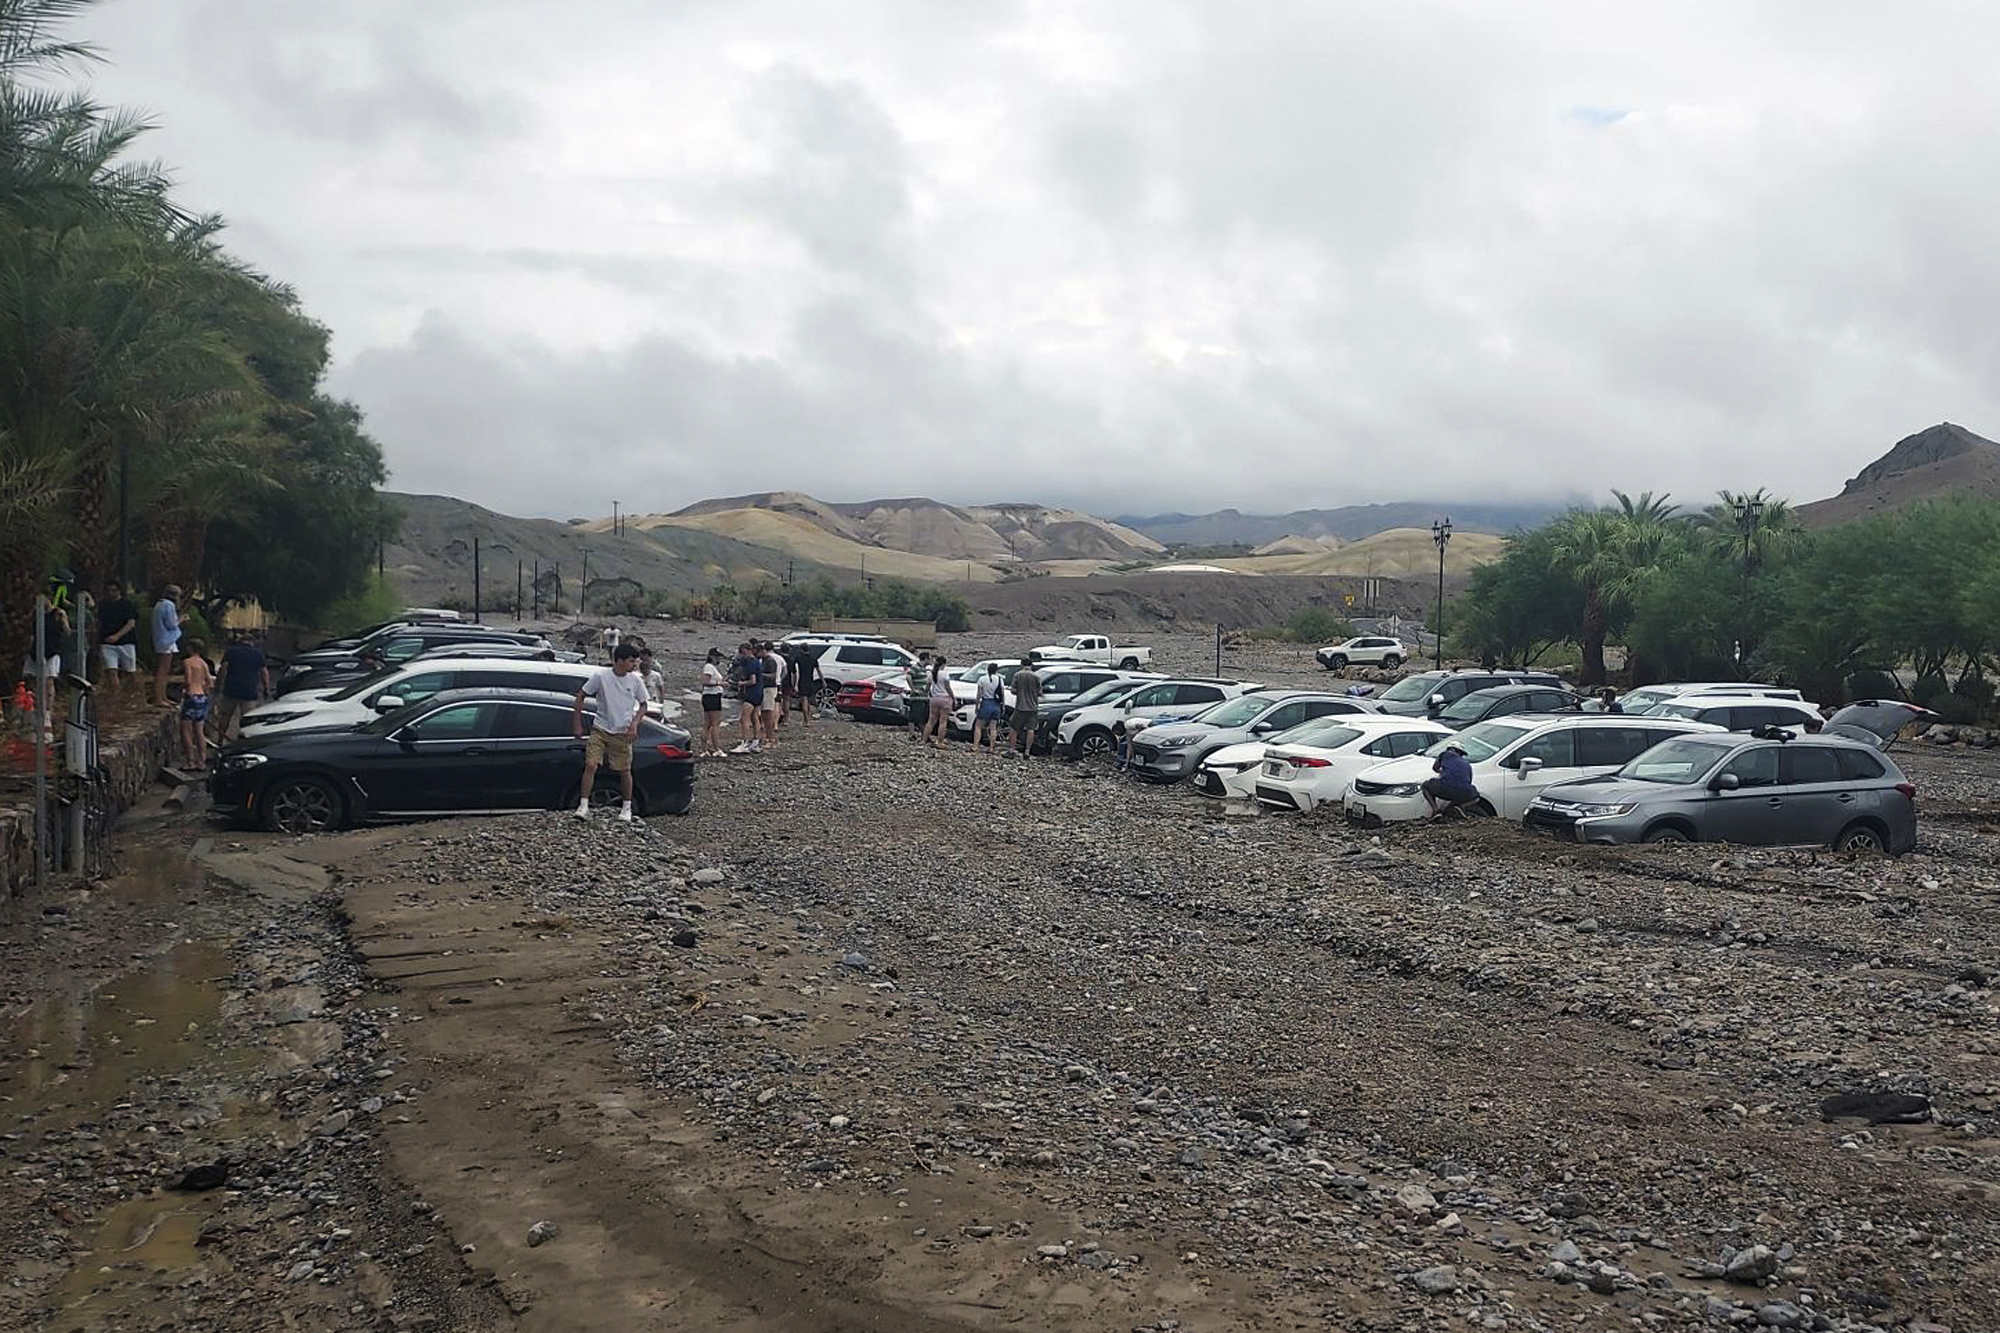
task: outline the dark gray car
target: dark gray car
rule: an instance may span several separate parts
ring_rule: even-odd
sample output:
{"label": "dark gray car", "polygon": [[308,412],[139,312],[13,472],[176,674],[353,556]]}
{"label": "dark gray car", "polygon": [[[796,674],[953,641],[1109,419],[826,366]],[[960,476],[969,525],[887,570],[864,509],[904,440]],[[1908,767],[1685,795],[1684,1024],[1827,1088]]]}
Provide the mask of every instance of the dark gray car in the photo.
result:
{"label": "dark gray car", "polygon": [[1473,691],[1508,685],[1531,685],[1562,689],[1561,679],[1551,673],[1536,671],[1467,670],[1463,671],[1428,671],[1409,676],[1391,686],[1377,697],[1381,712],[1393,715],[1434,717],[1446,707]]}
{"label": "dark gray car", "polygon": [[1578,841],[1608,843],[1706,841],[1751,845],[1821,845],[1849,851],[1908,852],[1917,844],[1916,789],[1890,759],[1870,744],[1834,737],[1779,732],[1754,735],[1704,735],[1673,738],[1644,752],[1613,775],[1553,785],[1528,806],[1523,825]]}
{"label": "dark gray car", "polygon": [[1161,782],[1177,782],[1191,775],[1209,753],[1229,745],[1261,740],[1313,719],[1328,716],[1375,712],[1372,701],[1314,691],[1259,691],[1217,703],[1189,720],[1157,723],[1143,731],[1129,747],[1128,770],[1141,778]]}

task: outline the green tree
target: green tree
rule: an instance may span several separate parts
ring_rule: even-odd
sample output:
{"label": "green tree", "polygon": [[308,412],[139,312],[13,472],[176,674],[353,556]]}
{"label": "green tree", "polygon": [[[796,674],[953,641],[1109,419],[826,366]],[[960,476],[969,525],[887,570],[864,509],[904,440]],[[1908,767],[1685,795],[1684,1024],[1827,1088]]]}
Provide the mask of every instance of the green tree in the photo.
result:
{"label": "green tree", "polygon": [[1583,598],[1580,583],[1555,559],[1555,527],[1546,526],[1510,536],[1501,558],[1473,569],[1467,594],[1451,602],[1446,618],[1455,650],[1506,665],[1530,667],[1552,647],[1576,635]]}

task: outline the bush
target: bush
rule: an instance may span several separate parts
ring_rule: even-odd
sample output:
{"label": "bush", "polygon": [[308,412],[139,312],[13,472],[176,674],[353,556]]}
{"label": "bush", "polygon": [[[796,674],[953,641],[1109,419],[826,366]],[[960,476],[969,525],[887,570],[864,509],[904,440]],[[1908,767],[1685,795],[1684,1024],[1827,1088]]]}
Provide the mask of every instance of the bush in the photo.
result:
{"label": "bush", "polygon": [[1984,712],[1992,707],[1996,696],[1996,688],[1993,682],[1982,676],[1965,675],[1961,677],[1954,692],[1958,697],[1971,701]]}
{"label": "bush", "polygon": [[1902,694],[1901,684],[1888,672],[1871,668],[1854,672],[1847,678],[1846,687],[1848,699],[1899,699]]}
{"label": "bush", "polygon": [[1911,698],[1921,706],[1935,708],[1935,702],[1950,692],[1949,684],[1942,675],[1925,675],[1917,678],[1911,688]]}
{"label": "bush", "polygon": [[1357,630],[1351,623],[1323,607],[1306,607],[1297,612],[1286,622],[1285,629],[1291,641],[1324,644],[1336,643],[1355,636]]}
{"label": "bush", "polygon": [[1970,724],[1978,721],[1982,713],[1980,705],[1974,700],[1959,694],[1947,692],[1936,696],[1926,705],[1936,712],[1943,722],[1953,724]]}
{"label": "bush", "polygon": [[355,629],[390,619],[405,609],[405,602],[382,576],[371,576],[366,586],[359,591],[339,600],[326,610],[323,627],[336,635],[346,634]]}

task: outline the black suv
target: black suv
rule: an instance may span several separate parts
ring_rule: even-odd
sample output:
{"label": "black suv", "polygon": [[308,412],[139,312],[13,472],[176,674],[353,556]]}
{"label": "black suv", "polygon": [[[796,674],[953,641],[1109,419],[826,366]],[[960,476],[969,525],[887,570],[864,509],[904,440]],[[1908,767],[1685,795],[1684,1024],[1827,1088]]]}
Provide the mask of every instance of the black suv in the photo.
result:
{"label": "black suv", "polygon": [[278,697],[305,688],[331,688],[370,674],[373,669],[360,656],[367,650],[378,650],[386,667],[396,667],[417,656],[446,646],[529,645],[548,648],[546,639],[538,633],[494,630],[481,626],[442,622],[392,628],[379,632],[352,649],[316,649],[289,660],[273,691]]}
{"label": "black suv", "polygon": [[1387,689],[1378,698],[1382,713],[1407,716],[1434,716],[1469,692],[1505,685],[1531,685],[1562,689],[1562,681],[1550,672],[1462,670],[1458,671],[1430,671],[1409,676]]}

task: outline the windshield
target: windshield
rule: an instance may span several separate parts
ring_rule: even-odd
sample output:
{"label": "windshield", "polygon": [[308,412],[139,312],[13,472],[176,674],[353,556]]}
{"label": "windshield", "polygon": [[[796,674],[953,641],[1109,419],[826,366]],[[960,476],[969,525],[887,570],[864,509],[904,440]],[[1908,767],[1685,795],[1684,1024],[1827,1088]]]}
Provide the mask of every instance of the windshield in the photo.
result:
{"label": "windshield", "polygon": [[1617,773],[1619,778],[1660,784],[1680,785],[1696,782],[1742,742],[1738,737],[1714,738],[1683,737],[1666,741],[1640,754]]}
{"label": "windshield", "polygon": [[1273,736],[1270,743],[1274,745],[1305,745],[1313,748],[1338,749],[1363,734],[1358,730],[1344,723],[1344,719],[1322,718],[1310,721]]}
{"label": "windshield", "polygon": [[1122,698],[1154,682],[1142,680],[1137,681],[1115,680],[1105,682],[1079,694],[1064,705],[1069,708],[1112,702]]}
{"label": "windshield", "polygon": [[1484,696],[1482,692],[1475,691],[1462,697],[1442,710],[1440,717],[1445,720],[1456,721],[1469,721],[1481,717],[1491,708],[1495,701],[1491,696]]}
{"label": "windshield", "polygon": [[351,699],[369,689],[381,687],[384,683],[383,677],[379,675],[371,675],[322,697],[335,701]]}
{"label": "windshield", "polygon": [[1435,691],[1438,680],[1435,676],[1420,675],[1406,678],[1393,686],[1380,697],[1386,702],[1413,702],[1425,700]]}
{"label": "windshield", "polygon": [[1626,713],[1639,713],[1652,708],[1664,701],[1676,696],[1677,690],[1650,687],[1630,691],[1618,701]]}
{"label": "windshield", "polygon": [[1202,722],[1219,727],[1240,727],[1252,722],[1270,708],[1274,701],[1258,696],[1244,696],[1239,698],[1223,702],[1201,712],[1198,716]]}
{"label": "windshield", "polygon": [[1679,718],[1689,720],[1699,720],[1704,707],[1695,703],[1668,703],[1653,710],[1654,715]]}
{"label": "windshield", "polygon": [[1450,737],[1443,738],[1422,753],[1434,758],[1442,755],[1449,746],[1456,745],[1464,750],[1469,761],[1475,763],[1483,762],[1529,732],[1529,727],[1498,722],[1487,722],[1470,727]]}

